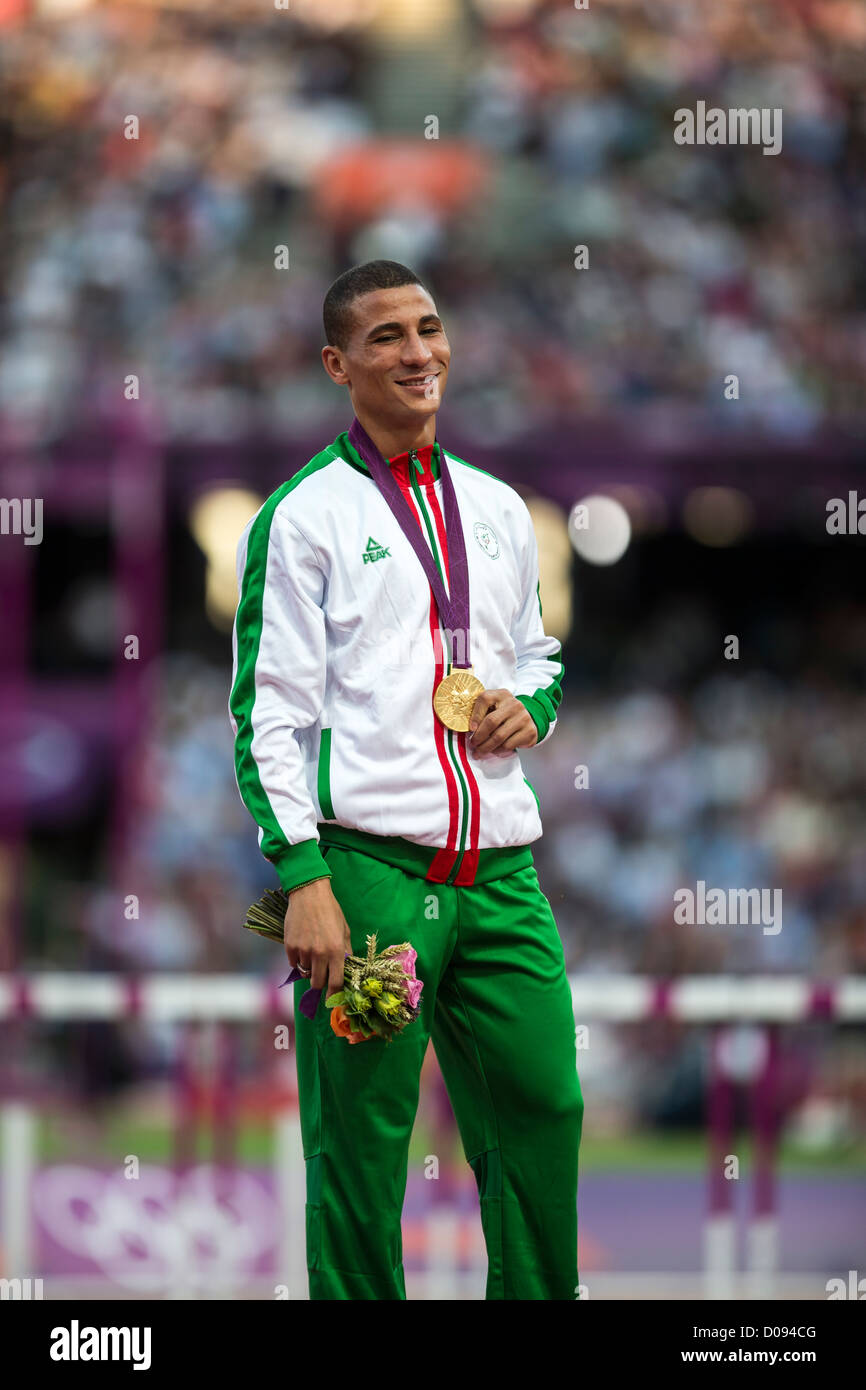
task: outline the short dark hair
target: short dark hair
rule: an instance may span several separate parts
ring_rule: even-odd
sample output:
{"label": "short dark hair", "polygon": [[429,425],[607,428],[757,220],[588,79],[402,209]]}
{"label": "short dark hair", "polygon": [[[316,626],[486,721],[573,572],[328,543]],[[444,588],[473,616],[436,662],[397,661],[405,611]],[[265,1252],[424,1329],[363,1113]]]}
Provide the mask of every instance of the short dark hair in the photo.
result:
{"label": "short dark hair", "polygon": [[351,305],[358,296],[379,289],[390,289],[415,284],[425,288],[417,275],[405,265],[390,260],[374,260],[351,268],[341,274],[329,287],[323,303],[323,325],[327,344],[345,349],[351,329]]}

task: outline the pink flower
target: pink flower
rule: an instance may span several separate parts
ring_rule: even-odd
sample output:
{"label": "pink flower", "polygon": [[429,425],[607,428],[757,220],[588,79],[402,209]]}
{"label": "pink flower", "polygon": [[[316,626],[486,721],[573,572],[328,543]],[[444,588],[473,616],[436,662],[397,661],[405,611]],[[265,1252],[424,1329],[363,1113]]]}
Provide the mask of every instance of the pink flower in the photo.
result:
{"label": "pink flower", "polygon": [[417,1008],[424,982],[418,980],[415,975],[415,963],[417,959],[417,953],[415,949],[410,947],[407,951],[397,958],[404,973],[408,978],[406,986],[407,992],[407,1002],[412,1009]]}
{"label": "pink flower", "polygon": [[398,962],[406,975],[415,978],[415,963],[417,959],[417,951],[410,946],[409,949],[397,958]]}

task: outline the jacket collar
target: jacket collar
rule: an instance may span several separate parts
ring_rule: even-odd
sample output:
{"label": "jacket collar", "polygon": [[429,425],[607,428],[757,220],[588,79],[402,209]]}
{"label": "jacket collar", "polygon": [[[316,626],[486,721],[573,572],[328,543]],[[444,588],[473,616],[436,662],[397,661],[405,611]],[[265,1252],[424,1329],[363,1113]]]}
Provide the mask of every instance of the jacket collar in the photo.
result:
{"label": "jacket collar", "polygon": [[[440,446],[438,440],[432,445],[424,446],[416,451],[418,466],[412,464],[410,472],[410,462],[408,450],[388,460],[394,474],[401,481],[409,483],[413,475],[423,482],[438,479],[440,475],[439,459],[440,455]],[[348,438],[348,431],[344,431],[335,441],[335,448],[346,461],[369,477],[369,469]]]}

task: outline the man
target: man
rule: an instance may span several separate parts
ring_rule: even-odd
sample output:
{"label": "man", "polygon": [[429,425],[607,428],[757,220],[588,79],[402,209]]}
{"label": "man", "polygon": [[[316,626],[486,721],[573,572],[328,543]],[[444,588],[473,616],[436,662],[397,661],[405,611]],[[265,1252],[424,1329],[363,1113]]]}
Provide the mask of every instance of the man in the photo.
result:
{"label": "man", "polygon": [[[247,525],[238,547],[239,604],[233,634],[233,686],[229,702],[239,792],[259,827],[259,843],[289,896],[284,939],[289,962],[307,977],[295,985],[297,1068],[307,1188],[307,1261],[311,1299],[405,1299],[400,1222],[422,1062],[431,1036],[478,1189],[488,1257],[487,1299],[574,1299],[578,1282],[576,1192],[583,1103],[576,1067],[574,1019],[559,933],[533,866],[530,844],[542,833],[537,802],[517,753],[551,736],[561,695],[561,649],[542,627],[536,542],[528,509],[512,487],[440,448],[435,421],[449,371],[450,347],[433,300],[414,273],[391,261],[374,261],[341,274],[325,298],[323,366],[334,382],[349,389],[354,425],[275,491]],[[393,1040],[350,1044],[330,1027],[325,998],[342,987],[345,953],[366,954],[366,937],[376,932],[378,949],[409,940],[423,987],[420,1016]],[[326,991],[311,1019],[298,1007],[307,988]],[[441,611],[453,605],[459,621],[449,628]]]}

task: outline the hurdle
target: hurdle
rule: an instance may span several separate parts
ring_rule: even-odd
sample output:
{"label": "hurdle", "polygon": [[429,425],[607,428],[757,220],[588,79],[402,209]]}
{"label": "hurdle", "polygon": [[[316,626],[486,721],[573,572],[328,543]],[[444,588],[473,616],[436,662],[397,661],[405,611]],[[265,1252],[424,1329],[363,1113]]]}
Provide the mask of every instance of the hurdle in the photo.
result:
{"label": "hurdle", "polygon": [[650,1018],[667,1018],[710,1028],[707,1122],[708,1133],[707,1210],[703,1233],[703,1289],[705,1300],[735,1299],[738,1281],[733,1182],[724,1173],[732,1142],[734,1083],[749,1085],[749,1116],[755,1139],[743,1290],[747,1299],[772,1298],[778,1269],[777,1161],[778,1157],[779,1117],[776,1092],[780,1045],[780,1025],[823,1019],[840,1023],[860,1021],[866,1016],[866,977],[842,977],[830,982],[794,976],[715,976],[657,980],[636,976],[606,976],[572,980],[572,997],[576,1019],[602,1018],[612,1022],[637,1022]]}
{"label": "hurdle", "polygon": [[[775,1096],[781,1026],[821,1018],[841,1024],[866,1019],[866,977],[843,977],[830,983],[794,977],[689,976],[671,980],[614,975],[570,978],[575,1019],[625,1023],[664,1017],[710,1029],[712,1038],[708,1101],[709,1153],[708,1209],[704,1231],[704,1297],[735,1298],[737,1287],[731,1182],[724,1180],[721,1164],[729,1149],[732,1085],[737,1079],[751,1082],[751,1118],[756,1135],[752,1212],[744,1287],[749,1297],[772,1297],[778,1247],[775,1184],[778,1126]],[[0,975],[0,1019],[67,1021],[145,1019],[167,1022],[220,1021],[223,1025],[293,1019],[293,991],[277,989],[277,981],[239,974],[203,976],[177,973],[128,977],[111,974],[45,972],[26,975]],[[5,1243],[4,1270],[22,1278],[33,1276],[34,1248],[28,1197],[35,1161],[37,1103],[18,1094],[0,1104],[0,1203]],[[280,1203],[279,1276],[293,1291],[307,1288],[304,1249],[304,1169],[300,1127],[296,1111],[283,1105],[274,1116],[274,1178]],[[428,1293],[445,1297],[458,1228],[446,1213],[428,1234],[429,1259]]]}

